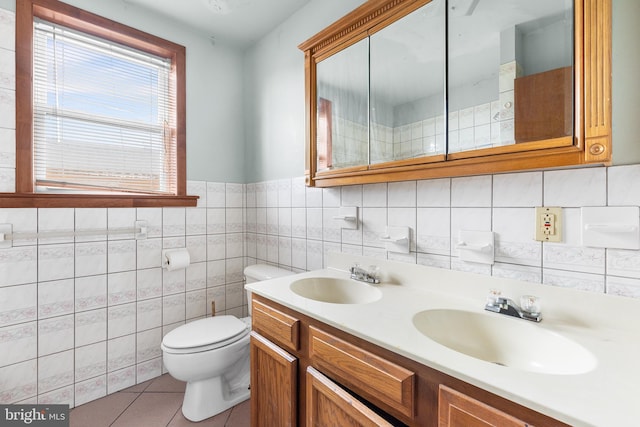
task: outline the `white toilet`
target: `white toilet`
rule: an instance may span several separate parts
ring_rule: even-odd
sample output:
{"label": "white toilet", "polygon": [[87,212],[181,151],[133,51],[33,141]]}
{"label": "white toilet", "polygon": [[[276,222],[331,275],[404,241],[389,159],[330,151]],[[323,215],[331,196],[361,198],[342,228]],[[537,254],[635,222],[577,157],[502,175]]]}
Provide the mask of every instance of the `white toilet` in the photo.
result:
{"label": "white toilet", "polygon": [[[197,422],[222,412],[250,397],[249,384],[250,377],[249,358],[249,334],[251,326],[250,317],[240,319],[234,316],[223,315],[197,320],[181,326],[171,331],[164,337],[161,345],[165,367],[173,378],[187,382],[182,409],[183,414],[188,420]],[[295,274],[290,271],[262,264],[247,266],[244,271],[246,283],[250,283]],[[251,312],[250,292],[247,292],[250,316]]]}

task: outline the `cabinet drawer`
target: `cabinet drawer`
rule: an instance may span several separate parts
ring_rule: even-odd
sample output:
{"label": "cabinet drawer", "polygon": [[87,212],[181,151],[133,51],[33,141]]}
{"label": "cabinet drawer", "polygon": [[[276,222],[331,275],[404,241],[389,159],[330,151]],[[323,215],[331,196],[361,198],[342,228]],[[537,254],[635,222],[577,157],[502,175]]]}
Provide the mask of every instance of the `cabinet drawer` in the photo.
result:
{"label": "cabinet drawer", "polygon": [[309,327],[309,355],[313,365],[321,371],[329,375],[358,394],[374,403],[380,402],[408,417],[413,419],[415,412],[415,373],[343,340],[313,327]]}
{"label": "cabinet drawer", "polygon": [[488,427],[492,426],[511,427],[526,427],[532,425],[525,422],[477,400],[441,384],[439,388],[439,427]]}
{"label": "cabinet drawer", "polygon": [[299,336],[300,320],[286,314],[257,300],[253,300],[252,305],[252,328],[281,346],[293,351],[299,350]]}

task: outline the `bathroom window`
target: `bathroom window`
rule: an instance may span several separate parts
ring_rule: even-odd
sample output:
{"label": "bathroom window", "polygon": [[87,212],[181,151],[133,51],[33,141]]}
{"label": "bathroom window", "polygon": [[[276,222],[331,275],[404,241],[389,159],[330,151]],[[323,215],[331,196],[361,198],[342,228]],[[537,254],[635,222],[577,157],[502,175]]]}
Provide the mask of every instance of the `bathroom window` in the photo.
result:
{"label": "bathroom window", "polygon": [[85,190],[95,192],[132,192],[174,194],[176,182],[175,158],[176,142],[174,113],[175,107],[174,94],[170,85],[171,61],[115,43],[91,37],[81,32],[38,19],[34,23],[33,138],[35,191],[59,191],[63,189]]}
{"label": "bathroom window", "polygon": [[17,1],[16,38],[16,154],[16,195],[18,199],[29,199],[30,206],[195,206],[196,197],[186,196],[185,125],[185,49],[181,46],[57,1],[45,0]]}

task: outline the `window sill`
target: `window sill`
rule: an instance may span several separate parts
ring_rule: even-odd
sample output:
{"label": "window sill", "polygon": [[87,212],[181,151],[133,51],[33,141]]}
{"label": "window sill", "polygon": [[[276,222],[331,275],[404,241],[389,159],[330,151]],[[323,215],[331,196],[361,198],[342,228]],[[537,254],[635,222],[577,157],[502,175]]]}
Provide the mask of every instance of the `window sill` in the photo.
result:
{"label": "window sill", "polygon": [[22,193],[0,193],[0,208],[129,208],[152,207],[196,207],[198,196],[187,196],[131,195],[98,195],[76,194],[44,194]]}

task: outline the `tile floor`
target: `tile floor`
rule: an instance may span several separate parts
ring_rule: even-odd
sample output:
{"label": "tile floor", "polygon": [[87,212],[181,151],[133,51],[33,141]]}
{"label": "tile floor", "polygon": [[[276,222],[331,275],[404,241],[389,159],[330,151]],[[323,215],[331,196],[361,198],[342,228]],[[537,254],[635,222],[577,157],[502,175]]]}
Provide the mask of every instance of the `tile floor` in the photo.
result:
{"label": "tile floor", "polygon": [[193,423],[183,417],[181,406],[184,394],[185,383],[174,379],[170,375],[166,374],[159,377],[77,407],[70,412],[70,427],[180,427],[184,426],[203,427],[250,427],[250,405],[248,400],[222,413],[198,423]]}

